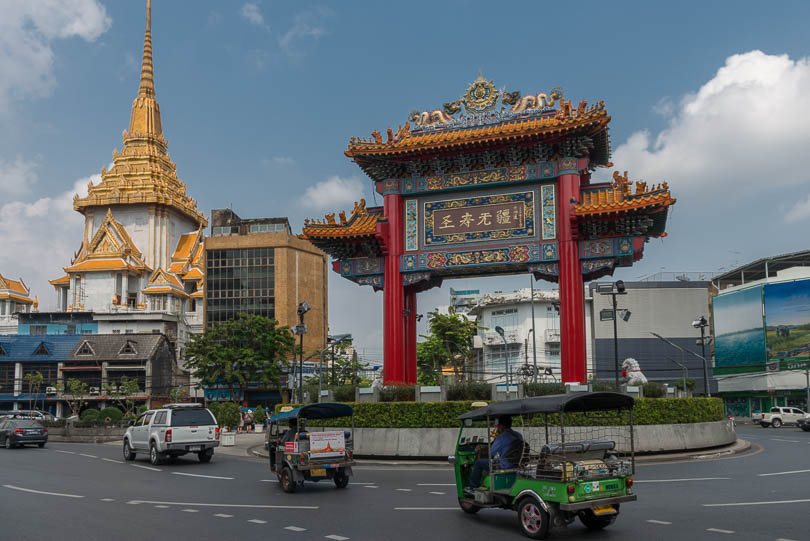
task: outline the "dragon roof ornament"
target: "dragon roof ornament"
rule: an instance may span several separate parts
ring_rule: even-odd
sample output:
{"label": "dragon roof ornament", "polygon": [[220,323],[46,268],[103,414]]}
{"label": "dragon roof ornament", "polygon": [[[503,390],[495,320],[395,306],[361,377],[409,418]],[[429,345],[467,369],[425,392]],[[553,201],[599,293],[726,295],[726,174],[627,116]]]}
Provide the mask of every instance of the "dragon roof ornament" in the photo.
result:
{"label": "dragon roof ornament", "polygon": [[[520,91],[507,92],[505,88],[498,90],[492,80],[485,79],[479,70],[479,75],[467,88],[462,96],[454,101],[443,104],[442,108],[422,111],[412,110],[408,115],[408,122],[414,125],[413,132],[440,128],[446,129],[498,123],[518,118],[524,118],[554,111],[554,106],[557,101],[564,105],[562,87],[552,88],[549,94],[541,92],[535,95],[522,96]],[[502,107],[497,108],[499,101]]]}

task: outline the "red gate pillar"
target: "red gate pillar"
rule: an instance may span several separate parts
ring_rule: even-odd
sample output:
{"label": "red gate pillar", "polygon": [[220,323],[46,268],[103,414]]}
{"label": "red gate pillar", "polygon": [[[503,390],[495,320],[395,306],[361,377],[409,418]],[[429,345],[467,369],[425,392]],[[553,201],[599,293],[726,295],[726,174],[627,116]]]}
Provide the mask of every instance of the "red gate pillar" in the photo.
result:
{"label": "red gate pillar", "polygon": [[404,338],[404,367],[405,383],[409,385],[416,385],[417,371],[417,359],[416,342],[417,344],[416,319],[417,311],[416,292],[409,288],[405,289],[405,310],[407,315],[405,319]]}
{"label": "red gate pillar", "polygon": [[587,373],[584,285],[579,257],[578,242],[573,220],[573,201],[580,201],[580,176],[575,174],[565,174],[558,177],[559,196],[558,200],[559,242],[560,327],[561,333],[561,365],[563,382],[572,382],[587,383]]}
{"label": "red gate pillar", "polygon": [[384,199],[384,213],[388,220],[389,234],[387,241],[388,252],[385,257],[384,270],[384,284],[383,288],[384,298],[383,314],[384,334],[384,353],[383,358],[384,384],[402,384],[406,382],[404,355],[405,323],[404,310],[404,290],[400,268],[400,257],[403,247],[403,220],[402,197],[398,194],[385,194]]}

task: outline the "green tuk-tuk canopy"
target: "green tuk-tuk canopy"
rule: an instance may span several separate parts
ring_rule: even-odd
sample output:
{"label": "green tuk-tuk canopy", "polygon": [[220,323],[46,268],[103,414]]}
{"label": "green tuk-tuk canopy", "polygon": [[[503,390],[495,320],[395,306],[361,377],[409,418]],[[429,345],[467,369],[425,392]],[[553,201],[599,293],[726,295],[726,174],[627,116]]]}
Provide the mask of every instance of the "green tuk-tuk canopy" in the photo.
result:
{"label": "green tuk-tuk canopy", "polygon": [[290,411],[280,413],[275,415],[270,418],[270,422],[281,421],[295,418],[316,419],[323,419],[345,417],[353,415],[353,408],[345,404],[337,403],[318,403],[297,408]]}
{"label": "green tuk-tuk canopy", "polygon": [[462,415],[457,418],[462,421],[467,419],[480,420],[507,415],[546,414],[565,412],[580,412],[621,409],[632,409],[634,402],[633,396],[612,392],[579,392],[575,393],[542,396],[494,403]]}

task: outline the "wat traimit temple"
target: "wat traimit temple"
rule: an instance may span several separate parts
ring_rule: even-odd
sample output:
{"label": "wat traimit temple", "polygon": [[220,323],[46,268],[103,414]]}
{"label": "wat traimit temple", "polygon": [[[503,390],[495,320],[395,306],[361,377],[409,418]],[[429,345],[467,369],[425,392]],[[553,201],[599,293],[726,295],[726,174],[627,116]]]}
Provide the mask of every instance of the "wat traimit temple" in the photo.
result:
{"label": "wat traimit temple", "polygon": [[36,310],[38,304],[38,300],[30,298],[30,290],[25,284],[22,279],[16,280],[12,280],[0,274],[0,334],[17,334],[17,319],[11,316],[17,313],[27,313],[32,310]]}
{"label": "wat traimit temple", "polygon": [[63,276],[51,281],[57,292],[59,312],[93,312],[101,333],[120,332],[163,332],[176,341],[178,351],[190,332],[201,332],[204,277],[203,252],[203,232],[208,222],[177,176],[176,166],[170,159],[161,123],[160,109],[155,96],[151,33],[151,0],[148,0],[142,67],[138,93],[132,105],[129,127],[123,133],[123,149],[113,151],[112,169],[101,168],[101,183],[88,186],[87,196],[74,198],[74,209],[85,216],[83,237]]}

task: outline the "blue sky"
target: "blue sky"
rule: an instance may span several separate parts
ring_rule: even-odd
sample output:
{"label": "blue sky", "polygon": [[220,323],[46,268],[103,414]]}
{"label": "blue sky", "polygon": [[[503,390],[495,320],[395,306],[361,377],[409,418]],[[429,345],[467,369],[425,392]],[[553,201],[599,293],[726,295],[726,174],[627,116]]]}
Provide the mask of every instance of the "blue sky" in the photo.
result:
{"label": "blue sky", "polygon": [[[641,263],[615,274],[626,281],[659,271],[717,271],[761,257],[808,248],[805,233],[810,222],[810,189],[804,156],[810,140],[809,3],[783,2],[766,7],[760,2],[581,2],[569,5],[547,2],[309,2],[153,0],[153,29],[156,87],[171,156],[190,192],[205,212],[230,205],[244,217],[287,215],[298,232],[304,219],[347,208],[360,196],[374,204],[370,181],[343,154],[349,138],[403,123],[410,109],[436,107],[459,96],[480,70],[498,86],[533,94],[560,85],[572,102],[604,100],[611,117],[612,161],[633,180],[668,181],[678,201],[670,217],[668,238],[651,240]],[[47,309],[53,296],[45,280],[59,276],[81,239],[81,217],[71,210],[71,196],[109,163],[127,125],[131,101],[136,94],[143,39],[145,1],[79,0],[0,0],[0,74],[0,274],[24,278]],[[381,296],[331,275],[330,312],[333,333],[352,332],[371,357],[381,357]],[[508,290],[528,286],[528,277],[447,281],[443,288],[419,295],[420,313],[447,302],[448,289]]]}

